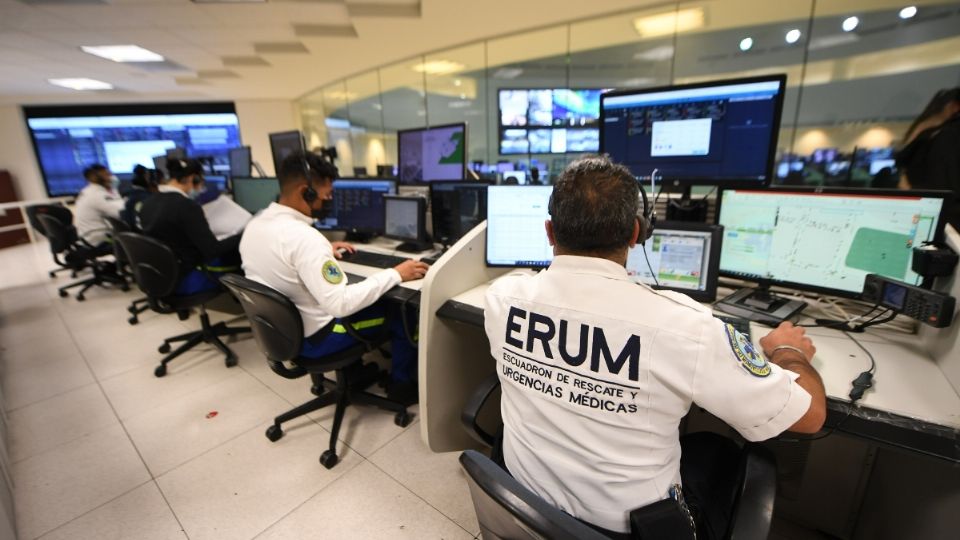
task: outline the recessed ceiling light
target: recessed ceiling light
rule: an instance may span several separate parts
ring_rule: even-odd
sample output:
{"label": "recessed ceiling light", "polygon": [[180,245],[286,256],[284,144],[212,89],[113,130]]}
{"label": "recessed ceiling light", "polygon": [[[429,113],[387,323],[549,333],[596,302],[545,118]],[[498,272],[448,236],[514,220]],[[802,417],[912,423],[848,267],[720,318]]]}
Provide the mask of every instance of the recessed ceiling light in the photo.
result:
{"label": "recessed ceiling light", "polygon": [[797,42],[801,38],[802,34],[799,29],[792,29],[785,34],[785,40],[788,44],[792,44]]}
{"label": "recessed ceiling light", "polygon": [[636,60],[641,60],[654,62],[670,60],[674,55],[674,47],[671,45],[662,45],[647,50],[636,53],[633,57]]}
{"label": "recessed ceiling light", "polygon": [[739,46],[740,50],[745,52],[751,49],[755,41],[750,37],[746,37],[740,41]]}
{"label": "recessed ceiling light", "polygon": [[704,12],[702,8],[688,8],[655,15],[638,18],[633,21],[635,29],[641,36],[646,38],[669,35],[702,27],[704,23]]}
{"label": "recessed ceiling light", "polygon": [[53,85],[75,90],[110,90],[114,88],[111,84],[102,81],[86,78],[60,78],[56,79],[48,79],[48,82]]}
{"label": "recessed ceiling light", "polygon": [[908,6],[903,8],[899,12],[899,17],[902,19],[908,19],[914,17],[917,13],[918,10],[916,6]]}
{"label": "recessed ceiling light", "polygon": [[459,63],[446,60],[434,60],[415,65],[411,68],[415,71],[428,74],[429,75],[441,75],[453,73],[463,70],[465,66]]}
{"label": "recessed ceiling light", "polygon": [[81,50],[87,53],[116,62],[161,62],[165,60],[162,55],[135,45],[107,45],[105,46],[81,46]]}
{"label": "recessed ceiling light", "polygon": [[850,32],[857,28],[859,24],[859,18],[855,16],[851,16],[843,20],[842,25],[842,30],[846,32]]}

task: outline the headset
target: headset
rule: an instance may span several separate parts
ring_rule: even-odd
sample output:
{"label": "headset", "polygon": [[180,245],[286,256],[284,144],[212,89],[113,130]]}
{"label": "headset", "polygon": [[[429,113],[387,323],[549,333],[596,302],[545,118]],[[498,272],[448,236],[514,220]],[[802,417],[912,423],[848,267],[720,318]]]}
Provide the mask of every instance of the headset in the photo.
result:
{"label": "headset", "polygon": [[312,206],[313,203],[318,199],[319,195],[313,186],[311,177],[312,171],[310,167],[305,146],[305,142],[303,137],[301,134],[301,145],[302,163],[304,171],[304,175],[307,181],[307,186],[302,195],[303,200]]}
{"label": "headset", "polygon": [[[652,236],[657,220],[655,209],[655,204],[651,204],[643,186],[642,180],[638,178],[639,191],[642,202],[642,206],[637,216],[641,230],[638,239],[638,243],[642,245]],[[654,190],[654,180],[658,170],[654,169],[651,178],[651,190]]]}

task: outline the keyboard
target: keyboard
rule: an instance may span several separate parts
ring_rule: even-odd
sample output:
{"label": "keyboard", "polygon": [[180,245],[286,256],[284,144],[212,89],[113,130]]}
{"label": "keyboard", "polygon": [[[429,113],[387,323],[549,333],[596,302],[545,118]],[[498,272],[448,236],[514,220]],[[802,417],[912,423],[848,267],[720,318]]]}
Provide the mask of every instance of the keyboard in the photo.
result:
{"label": "keyboard", "polygon": [[385,254],[358,250],[355,253],[343,252],[341,260],[350,263],[379,268],[392,268],[409,259],[408,258]]}
{"label": "keyboard", "polygon": [[747,336],[750,336],[750,321],[747,319],[736,317],[720,315],[714,315],[723,322],[731,325],[739,332]]}

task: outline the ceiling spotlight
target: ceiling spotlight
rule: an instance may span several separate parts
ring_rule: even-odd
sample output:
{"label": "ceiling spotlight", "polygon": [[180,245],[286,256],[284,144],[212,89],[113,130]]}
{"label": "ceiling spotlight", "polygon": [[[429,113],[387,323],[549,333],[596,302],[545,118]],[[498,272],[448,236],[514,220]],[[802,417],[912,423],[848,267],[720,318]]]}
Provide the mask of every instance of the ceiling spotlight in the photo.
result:
{"label": "ceiling spotlight", "polygon": [[789,44],[793,44],[797,42],[801,38],[802,34],[799,29],[792,29],[786,33],[785,37],[785,41]]}
{"label": "ceiling spotlight", "polygon": [[740,41],[739,46],[740,50],[745,52],[751,49],[754,43],[753,39],[750,37],[746,37]]}
{"label": "ceiling spotlight", "polygon": [[859,24],[859,18],[855,16],[851,16],[843,20],[842,25],[842,29],[846,32],[850,32],[857,28]]}
{"label": "ceiling spotlight", "polygon": [[902,19],[909,19],[915,16],[918,10],[916,6],[909,6],[902,8],[899,12],[899,17]]}

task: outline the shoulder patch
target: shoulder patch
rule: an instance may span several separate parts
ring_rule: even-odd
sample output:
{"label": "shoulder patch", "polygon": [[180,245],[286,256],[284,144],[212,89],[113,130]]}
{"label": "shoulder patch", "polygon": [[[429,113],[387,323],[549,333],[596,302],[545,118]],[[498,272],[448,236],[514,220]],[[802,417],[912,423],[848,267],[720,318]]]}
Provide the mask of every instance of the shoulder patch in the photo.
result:
{"label": "shoulder patch", "polygon": [[328,260],[323,264],[322,271],[323,278],[328,282],[335,285],[343,281],[344,275],[342,271],[334,261]]}
{"label": "shoulder patch", "polygon": [[766,359],[754,348],[748,337],[738,331],[731,324],[725,324],[724,326],[731,348],[739,361],[741,366],[748,372],[757,377],[767,377],[772,371],[770,366]]}

